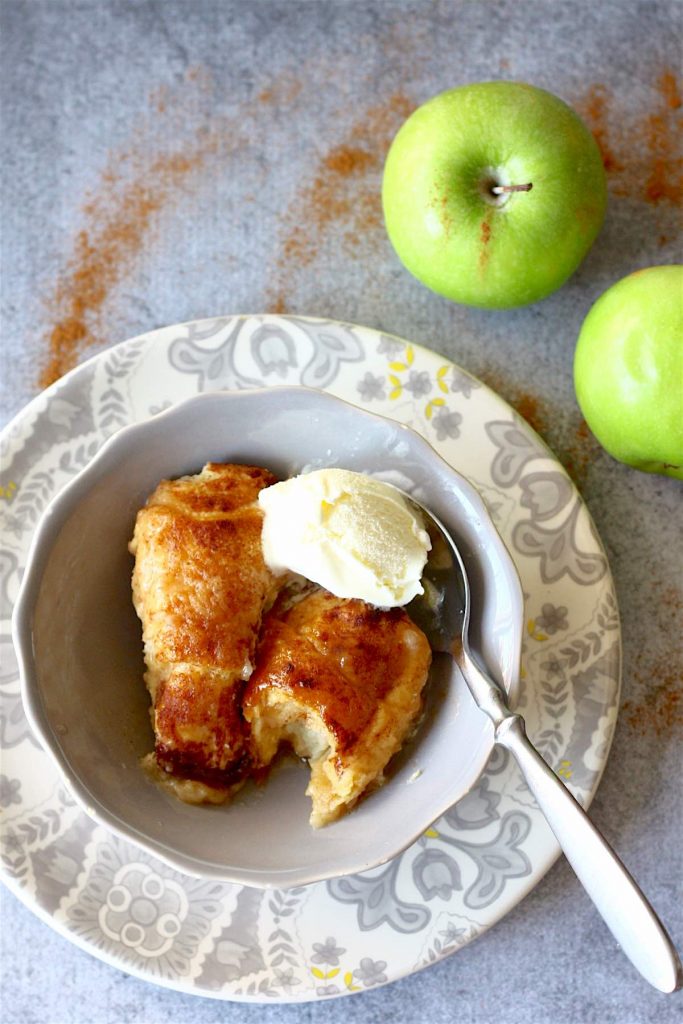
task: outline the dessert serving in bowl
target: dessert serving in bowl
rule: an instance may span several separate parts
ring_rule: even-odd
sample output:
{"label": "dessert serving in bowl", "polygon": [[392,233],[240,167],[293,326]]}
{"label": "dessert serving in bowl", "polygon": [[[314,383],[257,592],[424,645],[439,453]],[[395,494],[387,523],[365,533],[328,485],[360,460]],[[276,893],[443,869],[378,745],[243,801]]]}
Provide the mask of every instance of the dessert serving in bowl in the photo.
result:
{"label": "dessert serving in bowl", "polygon": [[477,651],[515,702],[523,618],[521,587],[514,567],[477,491],[412,430],[305,387],[203,394],[117,433],[50,505],[36,533],[15,613],[14,636],[19,654],[26,711],[37,735],[54,757],[73,793],[94,818],[186,873],[241,882],[255,887],[287,887],[366,870],[398,854],[472,787],[483,770],[494,743],[492,726],[478,711],[451,661],[434,658],[420,725],[389,766],[386,784],[368,793],[349,814],[316,831],[310,828],[306,768],[292,759],[279,761],[263,787],[248,782],[227,805],[188,804],[154,782],[140,764],[153,746],[139,624],[132,605],[130,587],[133,564],[128,548],[138,511],[161,481],[197,473],[208,463],[262,466],[280,480],[328,466],[342,467],[395,484],[430,509],[448,527],[462,551],[473,585]]}

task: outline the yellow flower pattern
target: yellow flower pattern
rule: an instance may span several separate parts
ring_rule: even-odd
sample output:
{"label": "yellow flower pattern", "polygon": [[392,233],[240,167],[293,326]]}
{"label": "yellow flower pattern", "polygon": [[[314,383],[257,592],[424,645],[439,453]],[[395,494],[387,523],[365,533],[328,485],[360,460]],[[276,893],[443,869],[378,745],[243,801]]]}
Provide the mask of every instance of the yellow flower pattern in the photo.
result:
{"label": "yellow flower pattern", "polygon": [[[405,384],[399,375],[407,372],[413,367],[415,356],[413,345],[408,344],[405,349],[403,359],[390,361],[388,378],[391,388],[389,395],[389,400],[398,400],[405,390]],[[437,371],[435,381],[437,389],[443,393],[448,394],[449,389],[446,377],[452,369],[452,364],[444,363]],[[424,410],[426,419],[431,421],[435,409],[445,406],[445,399],[440,396],[427,400]]]}
{"label": "yellow flower pattern", "polygon": [[529,619],[527,622],[527,633],[534,640],[542,642],[548,640],[548,636],[537,628],[536,619]]}
{"label": "yellow flower pattern", "polygon": [[4,486],[0,486],[0,499],[11,501],[17,490],[17,485],[14,481],[10,481]]}

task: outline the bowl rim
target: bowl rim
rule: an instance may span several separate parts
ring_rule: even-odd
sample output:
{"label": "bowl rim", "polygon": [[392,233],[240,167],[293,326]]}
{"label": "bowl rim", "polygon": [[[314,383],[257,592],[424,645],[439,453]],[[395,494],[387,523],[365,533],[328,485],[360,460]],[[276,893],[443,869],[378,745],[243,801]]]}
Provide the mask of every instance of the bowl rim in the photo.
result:
{"label": "bowl rim", "polygon": [[[465,476],[447,462],[425,437],[409,425],[370,411],[320,389],[298,385],[276,385],[239,390],[224,389],[200,392],[144,419],[127,424],[110,435],[88,463],[50,500],[34,530],[12,616],[11,633],[18,664],[22,703],[31,729],[43,749],[55,764],[68,791],[91,818],[125,841],[131,842],[176,870],[192,877],[217,879],[259,889],[288,888],[352,875],[381,866],[407,849],[432,822],[426,822],[414,834],[404,835],[387,851],[367,862],[362,861],[342,869],[284,869],[279,872],[221,866],[181,853],[174,848],[141,832],[110,809],[91,793],[84,781],[72,771],[69,761],[57,740],[44,708],[37,676],[33,638],[33,618],[45,569],[59,533],[78,503],[78,495],[96,483],[120,448],[130,445],[134,437],[164,423],[192,406],[213,402],[250,400],[289,394],[307,397],[318,402],[344,407],[366,419],[389,424],[400,433],[406,433],[424,457],[436,461],[455,479],[471,504],[496,551],[496,561],[504,568],[510,590],[516,601],[518,614],[513,615],[514,631],[510,646],[513,653],[516,678],[510,681],[511,687],[518,685],[523,635],[523,594],[521,582],[512,557],[496,527],[481,495]],[[488,747],[478,773],[456,800],[443,807],[433,820],[437,820],[452,805],[465,797],[479,781],[494,745],[493,729],[489,729]]]}

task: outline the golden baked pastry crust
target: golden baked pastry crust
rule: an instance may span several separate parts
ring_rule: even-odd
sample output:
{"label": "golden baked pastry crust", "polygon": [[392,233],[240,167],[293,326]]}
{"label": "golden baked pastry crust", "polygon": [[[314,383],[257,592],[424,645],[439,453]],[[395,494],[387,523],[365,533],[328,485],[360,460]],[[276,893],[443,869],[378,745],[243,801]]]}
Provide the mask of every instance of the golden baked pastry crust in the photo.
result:
{"label": "golden baked pastry crust", "polygon": [[262,516],[255,502],[260,490],[276,481],[270,472],[258,467],[208,464],[199,475],[161,483],[138,514],[130,549],[136,558],[133,576],[133,603],[142,622],[147,669],[145,680],[152,696],[156,763],[162,770],[199,785],[185,788],[183,799],[225,799],[250,771],[249,743],[240,708],[244,683],[251,671],[263,611],[275,593],[275,580],[263,561],[260,542]]}
{"label": "golden baked pastry crust", "polygon": [[307,792],[312,800],[311,824],[317,827],[334,820],[351,808],[369,785],[380,783],[386,763],[399,750],[416,723],[421,709],[421,694],[429,672],[432,654],[425,636],[402,609],[380,610],[361,601],[340,599],[319,589],[289,607],[278,601],[265,619],[257,656],[257,664],[244,693],[243,712],[251,727],[252,743],[257,757],[264,765],[271,762],[283,742],[290,744],[298,755],[310,759],[311,779]]}
{"label": "golden baked pastry crust", "polygon": [[265,468],[229,464],[209,464],[197,475],[160,483],[138,514],[130,550],[135,556],[132,599],[143,626],[147,686],[151,694],[155,749],[144,761],[149,771],[179,798],[190,803],[224,802],[251,776],[260,778],[284,745],[310,760],[311,825],[326,825],[351,808],[367,788],[382,783],[384,767],[415,727],[421,708],[421,693],[429,672],[431,653],[426,637],[402,609],[380,610],[362,601],[340,599],[318,588],[292,594],[287,577],[274,577],[264,564],[261,543],[262,514],[256,502],[259,491],[277,481]]}

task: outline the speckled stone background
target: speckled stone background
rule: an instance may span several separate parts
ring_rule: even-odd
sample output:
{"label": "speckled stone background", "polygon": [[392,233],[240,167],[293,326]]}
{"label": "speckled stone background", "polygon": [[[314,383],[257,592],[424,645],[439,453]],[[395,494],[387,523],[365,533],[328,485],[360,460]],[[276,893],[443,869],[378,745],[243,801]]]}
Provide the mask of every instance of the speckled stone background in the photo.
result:
{"label": "speckled stone background", "polygon": [[[276,310],[346,319],[385,329],[432,347],[485,379],[529,418],[575,476],[607,547],[621,603],[625,648],[623,705],[611,756],[591,814],[625,859],[683,947],[680,688],[681,484],[613,463],[585,434],[574,399],[571,372],[574,341],[588,306],[610,283],[637,267],[683,260],[676,209],[677,74],[683,46],[683,5],[655,0],[511,0],[472,2],[194,0],[159,2],[83,2],[2,0],[2,422],[13,416],[57,369],[49,356],[49,335],[74,338],[74,358],[167,323],[224,313]],[[407,110],[448,86],[489,78],[519,78],[553,90],[582,112],[601,143],[609,173],[611,203],[603,232],[580,270],[560,292],[528,309],[490,313],[458,307],[428,292],[402,270],[385,239],[377,206],[383,154]],[[680,1021],[683,999],[654,994],[623,958],[562,860],[532,894],[491,932],[441,965],[385,988],[324,1005],[248,1007],[179,995],[133,979],[68,944],[3,890],[1,1019],[6,1024],[75,1024],[339,1021],[620,1024]],[[97,272],[93,288],[78,292],[87,260]]]}

